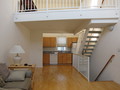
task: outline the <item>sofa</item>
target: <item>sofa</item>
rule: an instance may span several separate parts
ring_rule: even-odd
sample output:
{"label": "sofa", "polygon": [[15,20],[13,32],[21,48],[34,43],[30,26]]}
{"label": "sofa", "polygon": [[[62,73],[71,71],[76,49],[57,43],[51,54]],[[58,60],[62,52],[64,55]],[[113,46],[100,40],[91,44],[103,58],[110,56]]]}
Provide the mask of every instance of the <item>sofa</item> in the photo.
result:
{"label": "sofa", "polygon": [[12,70],[8,69],[7,65],[3,63],[0,63],[0,90],[31,90],[31,84],[32,72],[29,70]]}

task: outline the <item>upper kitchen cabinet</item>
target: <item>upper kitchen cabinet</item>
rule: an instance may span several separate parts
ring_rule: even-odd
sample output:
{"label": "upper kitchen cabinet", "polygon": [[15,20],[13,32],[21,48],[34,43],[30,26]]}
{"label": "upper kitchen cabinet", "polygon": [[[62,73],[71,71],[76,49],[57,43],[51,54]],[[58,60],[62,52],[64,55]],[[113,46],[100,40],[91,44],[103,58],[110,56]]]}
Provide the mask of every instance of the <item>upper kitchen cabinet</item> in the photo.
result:
{"label": "upper kitchen cabinet", "polygon": [[79,37],[68,37],[67,40],[67,47],[72,47],[72,43],[75,42],[77,42],[78,38]]}
{"label": "upper kitchen cabinet", "polygon": [[56,37],[43,37],[43,47],[56,47]]}

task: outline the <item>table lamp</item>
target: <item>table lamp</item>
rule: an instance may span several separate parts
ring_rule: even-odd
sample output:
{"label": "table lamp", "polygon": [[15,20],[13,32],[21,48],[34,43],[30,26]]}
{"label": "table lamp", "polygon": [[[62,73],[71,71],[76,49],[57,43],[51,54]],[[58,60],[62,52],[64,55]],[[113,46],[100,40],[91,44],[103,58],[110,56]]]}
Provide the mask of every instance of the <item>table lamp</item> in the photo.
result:
{"label": "table lamp", "polygon": [[15,45],[10,51],[11,54],[16,54],[15,58],[14,56],[13,58],[15,66],[16,65],[20,65],[22,58],[22,56],[21,58],[19,54],[24,54],[25,52],[23,48],[19,45]]}

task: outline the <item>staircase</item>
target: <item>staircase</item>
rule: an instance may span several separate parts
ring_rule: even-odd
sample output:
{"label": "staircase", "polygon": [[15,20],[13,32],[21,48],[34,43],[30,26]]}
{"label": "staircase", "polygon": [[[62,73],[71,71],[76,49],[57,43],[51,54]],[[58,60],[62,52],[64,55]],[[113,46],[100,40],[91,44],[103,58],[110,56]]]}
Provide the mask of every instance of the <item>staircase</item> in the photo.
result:
{"label": "staircase", "polygon": [[102,29],[100,28],[90,28],[87,36],[85,44],[83,49],[82,54],[89,57],[91,56],[94,49],[101,35],[102,31]]}

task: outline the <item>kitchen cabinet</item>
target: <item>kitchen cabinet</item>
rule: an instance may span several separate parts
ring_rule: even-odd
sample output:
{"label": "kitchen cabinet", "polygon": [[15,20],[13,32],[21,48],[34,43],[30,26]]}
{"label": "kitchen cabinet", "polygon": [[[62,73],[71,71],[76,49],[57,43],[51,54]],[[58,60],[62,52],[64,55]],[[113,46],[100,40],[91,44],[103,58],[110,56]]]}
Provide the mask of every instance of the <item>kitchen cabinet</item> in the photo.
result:
{"label": "kitchen cabinet", "polygon": [[52,47],[56,47],[56,37],[50,37],[50,46]]}
{"label": "kitchen cabinet", "polygon": [[68,64],[72,64],[72,54],[66,54],[66,63]]}
{"label": "kitchen cabinet", "polygon": [[58,64],[63,64],[63,53],[58,53]]}
{"label": "kitchen cabinet", "polygon": [[72,64],[72,54],[70,53],[58,53],[58,64]]}
{"label": "kitchen cabinet", "polygon": [[43,47],[56,47],[56,37],[43,37]]}
{"label": "kitchen cabinet", "polygon": [[[43,45],[44,49],[46,47],[56,47],[56,37],[43,37]],[[72,47],[72,43],[75,42],[77,42],[78,38],[79,37],[68,37],[67,40],[67,47]]]}
{"label": "kitchen cabinet", "polygon": [[76,37],[68,37],[67,40],[67,47],[72,47],[72,43],[75,42],[77,42],[78,38]]}
{"label": "kitchen cabinet", "polygon": [[50,54],[48,53],[43,53],[43,65],[49,65],[50,63]]}

